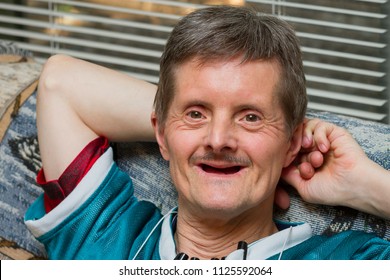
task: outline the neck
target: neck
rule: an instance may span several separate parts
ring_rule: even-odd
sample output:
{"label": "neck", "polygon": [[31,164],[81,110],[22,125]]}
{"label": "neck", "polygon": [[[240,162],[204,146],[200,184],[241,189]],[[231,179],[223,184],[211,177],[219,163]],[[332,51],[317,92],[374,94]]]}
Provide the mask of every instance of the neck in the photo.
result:
{"label": "neck", "polygon": [[250,209],[242,214],[229,220],[219,219],[208,219],[204,217],[200,217],[189,215],[183,211],[179,211],[177,218],[177,229],[175,235],[177,253],[182,252],[186,253],[190,257],[196,257],[200,259],[222,258],[237,249],[237,246],[240,241],[244,241],[249,244],[255,241],[268,236],[278,231],[272,219],[272,210],[268,218],[264,218],[264,212],[254,209]]}

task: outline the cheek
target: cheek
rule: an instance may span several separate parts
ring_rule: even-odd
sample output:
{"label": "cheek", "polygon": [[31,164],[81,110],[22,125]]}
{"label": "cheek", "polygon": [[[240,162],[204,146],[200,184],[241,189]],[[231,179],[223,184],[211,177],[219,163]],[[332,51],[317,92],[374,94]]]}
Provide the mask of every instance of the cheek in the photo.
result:
{"label": "cheek", "polygon": [[185,197],[189,195],[191,176],[191,168],[189,164],[189,160],[194,153],[196,149],[194,144],[193,137],[182,137],[182,135],[175,135],[177,134],[167,137],[167,144],[169,156],[169,169],[172,181],[174,185],[180,196],[184,195]]}
{"label": "cheek", "polygon": [[255,165],[259,166],[262,169],[276,168],[279,169],[283,168],[287,152],[286,151],[286,144],[277,139],[264,137],[257,138],[255,142],[253,136],[252,139],[245,142],[246,144],[242,147],[250,157]]}
{"label": "cheek", "polygon": [[180,161],[187,160],[195,151],[199,144],[199,140],[194,133],[188,133],[175,131],[171,131],[167,133],[167,137],[165,137],[165,141],[167,149],[167,153],[170,161]]}

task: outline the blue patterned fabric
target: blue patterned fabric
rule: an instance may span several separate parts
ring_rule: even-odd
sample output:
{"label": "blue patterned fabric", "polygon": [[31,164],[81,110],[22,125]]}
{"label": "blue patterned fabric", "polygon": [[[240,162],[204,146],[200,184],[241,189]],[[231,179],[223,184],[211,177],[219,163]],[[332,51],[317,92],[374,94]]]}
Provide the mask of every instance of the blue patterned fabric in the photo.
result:
{"label": "blue patterned fabric", "polygon": [[[0,236],[15,242],[25,249],[30,251],[38,256],[45,256],[45,251],[43,247],[30,233],[24,224],[23,219],[26,210],[43,191],[35,184],[35,177],[40,165],[40,161],[36,136],[35,111],[36,98],[33,94],[22,107],[10,126],[0,146]],[[161,158],[157,145],[150,143],[115,144],[117,163],[121,169],[130,174],[133,180],[135,191],[135,195],[139,198],[153,202],[164,214],[176,204],[176,192],[173,187],[170,178],[167,163]],[[382,219],[347,208],[320,206],[302,202],[293,190],[291,189],[292,205],[288,211],[275,211],[275,217],[280,220],[309,222],[313,227],[314,233],[330,235],[350,229],[359,229],[369,232],[374,232],[380,237],[390,240],[390,221]],[[329,113],[308,112],[308,117],[317,117],[337,124],[346,127],[363,147],[369,157],[386,168],[390,170],[390,126],[337,115]]]}

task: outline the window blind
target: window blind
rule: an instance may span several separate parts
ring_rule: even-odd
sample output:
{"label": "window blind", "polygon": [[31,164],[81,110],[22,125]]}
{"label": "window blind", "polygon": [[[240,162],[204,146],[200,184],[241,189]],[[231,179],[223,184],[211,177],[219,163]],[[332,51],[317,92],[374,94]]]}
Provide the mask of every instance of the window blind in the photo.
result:
{"label": "window blind", "polygon": [[51,55],[57,53],[64,53],[123,71],[140,78],[154,83],[158,82],[159,59],[168,35],[178,20],[187,13],[195,9],[215,4],[246,5],[254,7],[260,11],[275,14],[283,18],[293,25],[301,42],[309,97],[309,108],[316,110],[324,110],[381,122],[389,123],[389,79],[389,9],[389,2],[385,0],[258,0],[235,0],[215,1],[207,0],[169,1],[147,0],[134,1],[126,0],[87,0],[83,1],[39,0],[5,0],[0,3],[0,38],[17,42],[20,47],[32,51],[37,60],[44,61]]}
{"label": "window blind", "polygon": [[309,97],[309,108],[334,112],[377,121],[389,122],[389,72],[389,36],[388,32],[389,26],[389,1],[357,1],[321,0],[311,1],[305,0],[283,1],[251,0],[247,2],[270,13],[278,14],[294,26],[300,39],[304,58],[304,64],[307,82],[307,89]]}

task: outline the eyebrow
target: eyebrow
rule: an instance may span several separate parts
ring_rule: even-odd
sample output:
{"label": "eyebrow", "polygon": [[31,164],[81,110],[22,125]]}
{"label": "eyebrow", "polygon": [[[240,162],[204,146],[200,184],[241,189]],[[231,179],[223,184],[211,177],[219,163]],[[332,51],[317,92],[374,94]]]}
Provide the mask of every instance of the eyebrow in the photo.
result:
{"label": "eyebrow", "polygon": [[246,110],[251,110],[261,112],[265,111],[260,107],[262,106],[258,106],[251,104],[243,104],[238,106],[235,108],[239,111]]}
{"label": "eyebrow", "polygon": [[[194,99],[186,101],[183,103],[185,108],[193,106],[198,106],[208,108],[212,107],[215,105],[211,102],[210,102],[199,99],[194,98]],[[240,104],[234,107],[235,111],[250,110],[261,112],[264,112],[264,110],[261,105],[242,103],[244,104]]]}
{"label": "eyebrow", "polygon": [[193,100],[188,100],[183,103],[184,105],[184,107],[199,106],[208,108],[214,105],[210,102],[207,102],[203,100],[197,99],[191,99]]}

